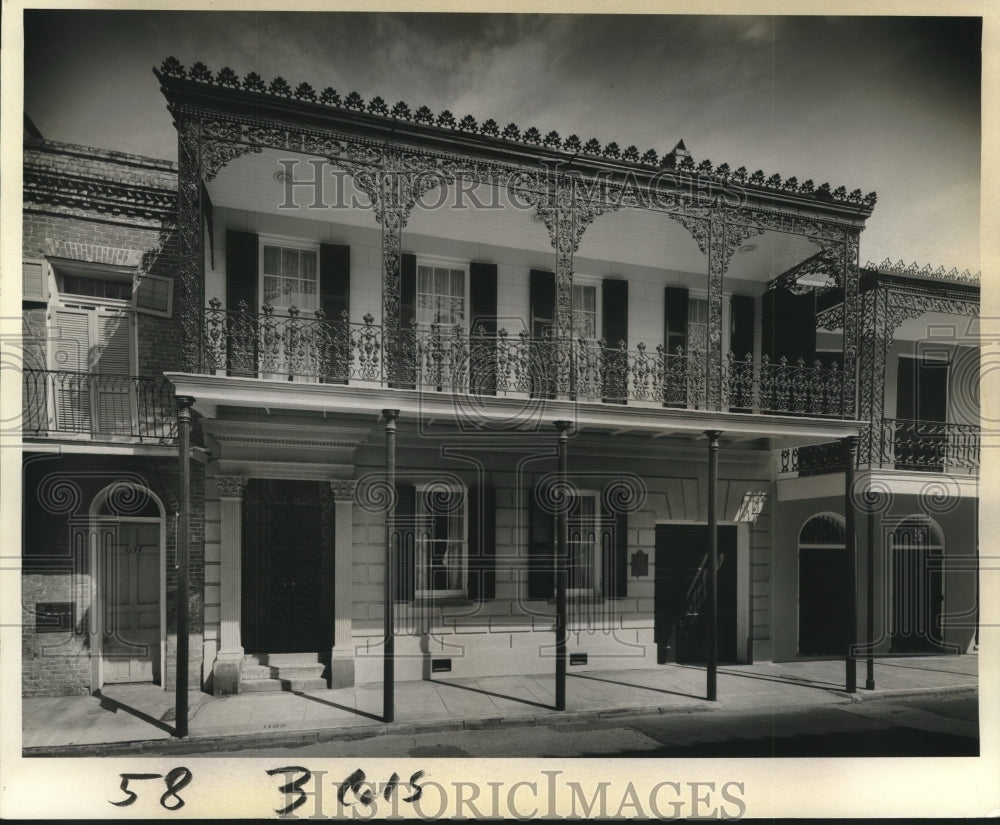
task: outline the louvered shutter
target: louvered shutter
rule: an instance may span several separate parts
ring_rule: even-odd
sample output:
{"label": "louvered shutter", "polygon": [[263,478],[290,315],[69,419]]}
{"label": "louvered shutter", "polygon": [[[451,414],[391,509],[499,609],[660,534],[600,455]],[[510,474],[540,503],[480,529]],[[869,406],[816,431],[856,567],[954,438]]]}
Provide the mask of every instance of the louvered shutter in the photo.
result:
{"label": "louvered shutter", "polygon": [[555,558],[556,520],[553,513],[547,512],[538,504],[537,497],[542,493],[535,487],[529,493],[529,521],[528,530],[529,534],[528,579],[528,598],[537,599],[550,599],[554,596],[555,586],[554,562]]}
{"label": "louvered shutter", "polygon": [[628,551],[627,538],[628,518],[627,513],[621,512],[615,513],[605,508],[603,522],[602,536],[606,539],[602,541],[602,585],[603,595],[607,598],[621,598],[627,596],[627,587],[628,573],[627,569]]}
{"label": "louvered shutter", "polygon": [[625,403],[628,393],[628,382],[627,375],[628,357],[627,352],[629,331],[628,326],[628,280],[606,278],[602,282],[602,319],[603,337],[606,343],[602,367],[604,401],[614,403]]}
{"label": "louvered shutter", "polygon": [[417,538],[416,513],[416,487],[411,484],[396,484],[397,498],[394,516],[392,543],[393,585],[394,600],[398,602],[408,602],[414,600],[415,590],[415,550]]}
{"label": "louvered shutter", "polygon": [[320,305],[324,314],[329,332],[329,347],[326,352],[320,354],[320,373],[325,375],[327,383],[347,383],[350,353],[350,330],[345,313],[349,313],[350,289],[350,245],[320,244]]}
{"label": "louvered shutter", "polygon": [[226,235],[226,301],[229,332],[227,339],[227,361],[233,374],[256,374],[258,361],[258,343],[256,331],[256,324],[259,302],[257,293],[259,274],[259,239],[257,234],[228,229]]}
{"label": "louvered shutter", "polygon": [[96,317],[98,344],[96,348],[95,371],[98,375],[96,390],[97,396],[98,430],[103,433],[114,434],[128,434],[132,432],[131,395],[131,354],[132,322],[130,313],[99,308]]}
{"label": "louvered shutter", "polygon": [[91,432],[92,424],[90,381],[90,369],[91,349],[96,343],[92,338],[92,311],[61,307],[53,310],[52,368],[56,371],[53,375],[54,412],[56,417],[56,429],[71,432]]}
{"label": "louvered shutter", "polygon": [[496,537],[495,514],[496,507],[495,488],[488,486],[472,486],[468,492],[468,511],[469,515],[468,536],[468,594],[471,599],[484,601],[495,598],[496,581],[495,566],[495,541]]}
{"label": "louvered shutter", "polygon": [[663,388],[665,405],[683,406],[687,404],[688,375],[687,362],[684,358],[678,357],[678,351],[688,356],[688,289],[680,287],[666,286],[664,293],[664,345],[666,350],[665,357]]}
{"label": "louvered shutter", "polygon": [[737,361],[743,361],[748,354],[752,355],[754,347],[754,322],[755,298],[751,296],[739,295],[733,295],[731,298],[730,351]]}
{"label": "louvered shutter", "polygon": [[23,260],[22,267],[22,300],[44,302],[48,300],[47,277],[46,267],[44,261],[33,259]]}
{"label": "louvered shutter", "polygon": [[554,398],[556,360],[551,335],[555,321],[555,276],[553,272],[533,269],[530,272],[530,307],[532,344],[530,354],[531,393],[533,397]]}
{"label": "louvered shutter", "polygon": [[[400,256],[400,272],[399,277],[400,291],[398,327],[395,331],[396,337],[395,351],[392,358],[391,371],[393,378],[392,386],[400,388],[414,388],[416,381],[416,329],[415,325],[416,315],[416,255],[404,254]],[[389,328],[396,319],[385,319],[385,328]]]}
{"label": "louvered shutter", "polygon": [[496,383],[497,355],[496,346],[498,290],[497,264],[472,262],[470,266],[471,352],[471,391],[477,394],[496,394]]}
{"label": "louvered shutter", "polygon": [[148,274],[141,275],[138,284],[135,299],[136,311],[147,314],[162,317],[170,317],[172,313],[172,305],[174,281],[170,278]]}

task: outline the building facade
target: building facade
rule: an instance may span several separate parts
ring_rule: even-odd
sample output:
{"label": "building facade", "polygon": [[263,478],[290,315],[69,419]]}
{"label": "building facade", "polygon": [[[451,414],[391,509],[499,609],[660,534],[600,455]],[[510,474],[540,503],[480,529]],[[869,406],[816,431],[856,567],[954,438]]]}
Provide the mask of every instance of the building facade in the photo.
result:
{"label": "building facade", "polygon": [[[854,633],[844,607],[854,599],[861,643],[872,615],[878,652],[969,651],[975,636],[978,440],[978,284],[954,274],[859,267],[858,244],[875,196],[693,160],[681,142],[666,155],[398,105],[195,66],[169,59],[155,72],[178,133],[178,165],[29,139],[25,153],[25,331],[37,361],[25,364],[25,693],[88,692],[107,682],[151,680],[170,688],[176,671],[177,623],[187,619],[188,683],[216,693],[332,687],[383,681],[387,637],[393,646],[394,679],[550,672],[560,660],[583,670],[655,667],[710,658],[708,626],[714,621],[717,662],[844,656]],[[188,524],[182,558],[189,571],[186,611],[178,613],[178,524]],[[854,520],[858,554],[854,575],[845,523]],[[951,323],[951,339],[921,332]]]}

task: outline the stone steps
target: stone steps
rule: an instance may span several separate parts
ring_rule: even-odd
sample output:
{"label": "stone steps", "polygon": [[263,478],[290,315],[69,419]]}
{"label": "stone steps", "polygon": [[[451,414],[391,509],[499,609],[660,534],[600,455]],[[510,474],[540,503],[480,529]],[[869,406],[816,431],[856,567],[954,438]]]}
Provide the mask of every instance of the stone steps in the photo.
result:
{"label": "stone steps", "polygon": [[240,669],[240,692],[283,691],[295,691],[325,689],[328,685],[323,675],[326,668],[316,653],[298,653],[264,654],[258,653],[245,656]]}

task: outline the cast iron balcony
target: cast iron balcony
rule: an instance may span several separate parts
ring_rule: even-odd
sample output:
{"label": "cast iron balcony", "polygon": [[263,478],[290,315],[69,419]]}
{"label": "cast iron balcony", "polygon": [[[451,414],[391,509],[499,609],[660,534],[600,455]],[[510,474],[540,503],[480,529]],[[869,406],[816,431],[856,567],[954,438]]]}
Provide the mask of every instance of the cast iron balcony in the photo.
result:
{"label": "cast iron balcony", "polygon": [[[651,348],[640,342],[632,350],[600,340],[533,338],[526,333],[490,332],[480,325],[470,335],[463,327],[437,324],[383,328],[368,314],[362,323],[350,323],[345,312],[340,319],[327,319],[320,311],[306,315],[293,308],[283,315],[268,306],[257,315],[245,306],[228,313],[217,299],[211,299],[204,326],[204,373],[279,380],[316,382],[468,394],[558,398],[613,404],[655,405],[684,409],[706,409],[707,364],[705,352]],[[724,409],[739,412],[842,418],[843,373],[838,361],[809,363],[729,354],[721,366]]]}
{"label": "cast iron balcony", "polygon": [[63,435],[113,441],[135,441],[145,443],[173,443],[176,437],[176,406],[173,387],[166,378],[110,375],[64,371],[53,371],[24,368],[23,373],[23,406],[22,431],[24,436],[55,437]]}
{"label": "cast iron balcony", "polygon": [[[864,433],[859,440],[857,465],[859,469],[886,469],[963,474],[978,474],[980,463],[980,428],[972,425],[899,419],[883,419],[880,426],[874,427],[870,434]],[[783,450],[781,457],[781,472],[804,476],[843,471],[843,456],[839,443],[828,443]]]}

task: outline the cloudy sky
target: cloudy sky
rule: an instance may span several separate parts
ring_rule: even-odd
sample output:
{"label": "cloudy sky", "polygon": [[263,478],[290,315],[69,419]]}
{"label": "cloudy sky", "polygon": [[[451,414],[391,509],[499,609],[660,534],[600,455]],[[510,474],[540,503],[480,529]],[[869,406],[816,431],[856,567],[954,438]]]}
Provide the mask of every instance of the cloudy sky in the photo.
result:
{"label": "cloudy sky", "polygon": [[666,153],[681,137],[696,158],[779,174],[878,192],[879,202],[862,238],[861,261],[890,258],[979,271],[980,131],[980,31],[978,18],[758,17],[345,13],[27,11],[25,15],[25,110],[47,139],[176,159],[175,133],[151,68],[172,54],[187,66],[199,59],[215,71],[222,67],[324,87],[440,110],[550,131]]}

